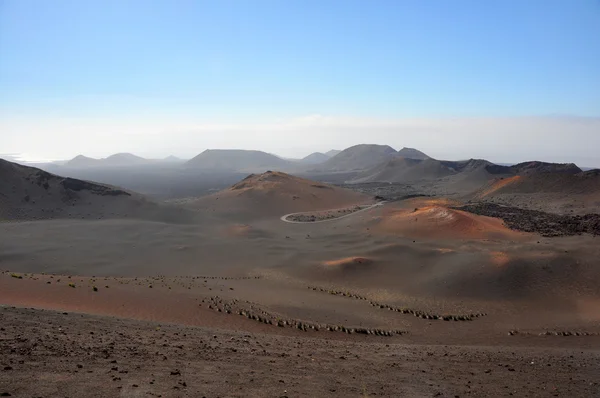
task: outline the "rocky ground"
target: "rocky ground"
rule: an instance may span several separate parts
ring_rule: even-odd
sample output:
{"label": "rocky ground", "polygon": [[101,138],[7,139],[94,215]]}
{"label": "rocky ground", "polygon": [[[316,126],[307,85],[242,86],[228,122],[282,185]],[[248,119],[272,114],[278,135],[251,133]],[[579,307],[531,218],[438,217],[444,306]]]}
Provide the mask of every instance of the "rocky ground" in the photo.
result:
{"label": "rocky ground", "polygon": [[470,204],[455,208],[457,209],[480,215],[499,218],[503,220],[509,228],[516,230],[537,233],[547,237],[579,235],[584,233],[588,233],[594,235],[600,235],[600,214],[595,214],[577,215],[573,216],[554,214],[540,211],[523,209],[495,204],[482,202],[480,203]]}
{"label": "rocky ground", "polygon": [[300,397],[304,396],[377,397],[500,397],[504,396],[541,397],[565,396],[590,397],[599,395],[600,351],[586,349],[552,348],[441,346],[353,342],[239,332],[59,312],[3,307],[0,312],[0,395],[16,397],[107,397],[111,396],[202,397]]}

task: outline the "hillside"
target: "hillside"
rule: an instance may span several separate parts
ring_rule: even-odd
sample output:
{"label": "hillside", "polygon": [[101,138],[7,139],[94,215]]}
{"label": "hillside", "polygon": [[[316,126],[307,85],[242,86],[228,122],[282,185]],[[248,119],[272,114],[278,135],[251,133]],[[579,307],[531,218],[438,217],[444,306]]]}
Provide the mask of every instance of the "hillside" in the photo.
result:
{"label": "hillside", "polygon": [[398,156],[399,156],[411,159],[424,160],[431,159],[429,156],[422,152],[418,150],[417,149],[405,147],[398,151]]}
{"label": "hillside", "polygon": [[442,178],[453,174],[456,172],[439,161],[431,159],[424,160],[420,160],[402,157],[398,157],[387,161],[358,175],[352,182],[360,183],[369,182],[409,182],[421,180],[428,180]]}
{"label": "hillside", "polygon": [[337,150],[333,149],[328,151],[324,154],[331,158],[332,157],[340,153],[341,151],[342,150]]}
{"label": "hillside", "polygon": [[562,214],[567,213],[585,214],[591,212],[600,212],[600,174],[597,170],[583,171],[573,164],[557,164],[538,162],[528,162],[508,167],[492,167],[493,171],[502,173],[502,175],[496,175],[475,192],[474,199],[490,201],[533,210],[539,210]]}
{"label": "hillside", "polygon": [[320,164],[326,161],[331,157],[327,155],[319,152],[315,152],[301,159],[301,162],[305,164]]}
{"label": "hillside", "polygon": [[[561,193],[575,195],[600,194],[600,177],[597,172],[588,171],[575,174],[557,172],[551,173],[547,172],[543,173],[529,174],[525,173],[516,175],[512,178],[493,181],[487,189],[487,194],[504,194],[527,193],[531,194],[538,193]],[[497,189],[490,190],[491,186]]]}
{"label": "hillside", "polygon": [[508,175],[512,175],[510,170],[498,170],[496,165],[484,160],[474,159],[463,161],[439,161],[431,158],[423,160],[397,157],[385,161],[361,173],[349,182],[353,183],[376,182],[385,182],[402,183],[415,182],[420,180],[427,181],[437,180],[436,185],[467,193],[473,191],[489,181],[501,175],[503,171]]}
{"label": "hillside", "polygon": [[347,183],[355,184],[374,183],[388,183],[409,184],[408,189],[420,194],[431,194],[439,196],[448,196],[466,201],[490,201],[512,206],[555,213],[568,213],[583,214],[600,211],[600,177],[597,169],[584,172],[574,164],[563,164],[534,161],[511,165],[498,165],[482,159],[472,159],[461,161],[440,161],[432,159],[420,160],[399,157],[387,160],[346,180]]}
{"label": "hillside", "polygon": [[488,171],[498,174],[532,175],[534,174],[547,173],[578,174],[582,172],[582,169],[572,163],[568,163],[564,164],[560,163],[551,163],[536,161],[530,161],[508,166],[504,165],[495,165],[489,164]]}
{"label": "hillside", "polygon": [[279,217],[289,213],[306,211],[335,209],[357,204],[371,203],[373,199],[366,195],[351,190],[320,183],[279,172],[269,172],[257,175],[253,174],[238,183],[227,189],[211,195],[191,200],[184,203],[187,207],[241,220],[247,220],[268,217]]}
{"label": "hillside", "polygon": [[181,222],[186,220],[185,211],[168,207],[151,202],[140,195],[111,186],[70,178],[61,177],[36,168],[20,165],[0,159],[0,220],[7,221],[20,221],[44,219],[95,219],[118,218],[136,218],[161,221]]}
{"label": "hillside", "polygon": [[320,165],[314,170],[323,171],[334,171],[338,172],[360,170],[366,170],[394,157],[397,156],[396,150],[386,145],[361,144],[347,148]]}
{"label": "hillside", "polygon": [[189,167],[206,170],[223,171],[231,171],[248,172],[265,171],[269,169],[278,169],[290,167],[291,163],[274,155],[265,152],[252,150],[212,150],[208,149],[185,163]]}
{"label": "hillside", "polygon": [[583,172],[579,167],[572,163],[560,164],[562,163],[549,163],[537,161],[526,162],[517,164],[510,167],[514,173],[522,175],[526,174],[543,173],[553,173],[576,174]]}

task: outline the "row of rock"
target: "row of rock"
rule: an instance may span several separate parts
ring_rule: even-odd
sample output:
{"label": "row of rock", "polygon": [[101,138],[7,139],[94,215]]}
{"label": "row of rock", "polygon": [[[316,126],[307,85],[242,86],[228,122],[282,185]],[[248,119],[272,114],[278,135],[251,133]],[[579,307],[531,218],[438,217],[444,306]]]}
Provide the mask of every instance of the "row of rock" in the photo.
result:
{"label": "row of rock", "polygon": [[459,315],[451,315],[447,314],[443,315],[438,314],[434,314],[423,311],[405,308],[396,307],[371,301],[370,304],[381,309],[385,309],[405,314],[410,314],[416,317],[424,319],[432,320],[455,321],[471,321],[477,318],[487,315],[486,313],[474,313]]}
{"label": "row of rock", "polygon": [[327,289],[320,287],[309,286],[308,289],[315,291],[325,292],[332,295],[337,295],[345,297],[353,298],[361,300],[367,300],[369,299],[365,297],[348,291],[340,291],[332,289]]}
{"label": "row of rock", "polygon": [[217,295],[201,302],[206,302],[209,309],[228,314],[237,314],[258,322],[279,327],[286,327],[295,328],[304,332],[313,331],[322,331],[339,332],[349,334],[359,334],[390,337],[396,335],[402,335],[408,332],[399,330],[387,330],[375,328],[351,327],[343,325],[336,325],[322,324],[292,319],[283,319],[275,316],[255,306],[249,302],[245,302],[251,309],[246,309],[239,305],[240,300],[225,301]]}
{"label": "row of rock", "polygon": [[538,333],[530,332],[525,332],[516,330],[512,330],[508,332],[509,336],[519,335],[538,336],[561,336],[565,337],[576,336],[600,336],[600,333],[596,332],[567,331],[546,331]]}
{"label": "row of rock", "polygon": [[331,289],[326,289],[321,287],[309,286],[308,289],[327,293],[332,295],[336,295],[361,300],[369,301],[371,306],[389,310],[405,314],[410,314],[423,319],[450,321],[470,321],[486,315],[485,313],[473,313],[458,315],[452,315],[446,314],[444,315],[434,314],[423,311],[406,308],[395,307],[390,305],[378,303],[358,294],[347,291],[342,291]]}
{"label": "row of rock", "polygon": [[216,280],[250,280],[261,279],[261,276],[241,276],[237,277],[215,276],[180,276],[174,277],[160,276],[158,277],[153,277],[156,279],[160,278],[181,279],[198,279],[209,280],[207,279]]}

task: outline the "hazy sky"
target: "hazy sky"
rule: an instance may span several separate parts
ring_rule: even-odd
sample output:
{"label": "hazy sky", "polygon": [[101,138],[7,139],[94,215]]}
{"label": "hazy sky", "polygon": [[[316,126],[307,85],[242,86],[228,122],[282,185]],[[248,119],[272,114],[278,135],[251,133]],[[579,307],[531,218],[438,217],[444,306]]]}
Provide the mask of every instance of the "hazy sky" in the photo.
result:
{"label": "hazy sky", "polygon": [[453,159],[480,157],[495,161],[515,162],[524,160],[573,161],[579,164],[600,167],[600,0],[506,0],[280,1],[172,1],[74,1],[0,0],[0,153],[16,153],[28,159],[67,159],[80,153],[100,157],[124,150],[148,157],[193,156],[207,148],[260,149],[291,157],[365,142],[416,147],[435,157]]}

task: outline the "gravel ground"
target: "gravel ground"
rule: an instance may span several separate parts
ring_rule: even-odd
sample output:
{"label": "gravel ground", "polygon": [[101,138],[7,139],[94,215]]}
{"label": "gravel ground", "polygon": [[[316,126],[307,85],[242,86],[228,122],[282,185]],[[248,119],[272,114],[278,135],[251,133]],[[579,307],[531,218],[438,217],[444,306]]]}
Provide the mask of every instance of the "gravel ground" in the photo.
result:
{"label": "gravel ground", "polygon": [[168,397],[278,397],[330,396],[349,397],[491,397],[513,396],[528,397],[599,397],[600,351],[556,348],[441,346],[350,342],[241,332],[163,324],[78,314],[3,307],[0,312],[0,395],[17,397],[130,397],[145,396]]}

